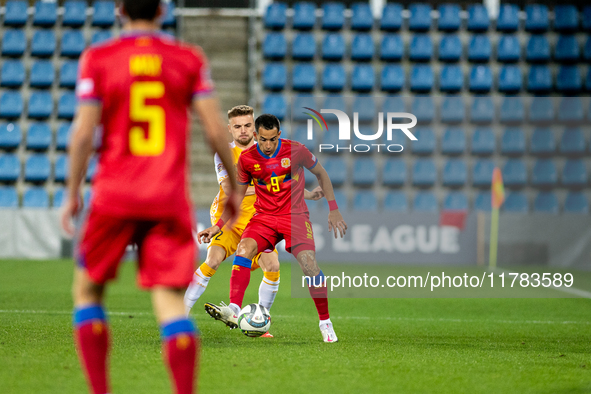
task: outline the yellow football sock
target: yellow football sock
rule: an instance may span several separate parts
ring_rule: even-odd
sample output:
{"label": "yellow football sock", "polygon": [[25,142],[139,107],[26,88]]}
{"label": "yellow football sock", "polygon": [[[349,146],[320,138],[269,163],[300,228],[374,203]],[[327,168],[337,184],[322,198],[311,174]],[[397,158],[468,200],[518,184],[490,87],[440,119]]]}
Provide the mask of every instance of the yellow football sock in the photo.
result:
{"label": "yellow football sock", "polygon": [[210,267],[205,263],[203,263],[200,265],[200,269],[203,274],[207,277],[212,277],[216,272],[216,270],[215,270]]}
{"label": "yellow football sock", "polygon": [[280,276],[280,271],[276,271],[278,272],[264,272],[264,277],[270,281],[275,282],[276,282],[279,280]]}

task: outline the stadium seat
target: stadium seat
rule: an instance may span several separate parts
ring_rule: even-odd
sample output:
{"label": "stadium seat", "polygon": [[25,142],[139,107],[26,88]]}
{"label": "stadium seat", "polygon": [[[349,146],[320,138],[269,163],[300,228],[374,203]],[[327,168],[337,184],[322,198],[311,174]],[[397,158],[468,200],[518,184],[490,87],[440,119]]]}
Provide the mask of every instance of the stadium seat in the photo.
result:
{"label": "stadium seat", "polygon": [[568,63],[577,62],[580,57],[580,51],[579,44],[576,39],[575,35],[570,34],[568,35],[559,35],[555,48],[554,57],[556,61],[561,62]]}
{"label": "stadium seat", "polygon": [[301,32],[297,33],[292,43],[292,49],[291,54],[293,59],[298,60],[304,60],[306,61],[311,60],[315,57],[316,51],[316,43],[313,34],[308,32]]}
{"label": "stadium seat", "polygon": [[404,45],[401,36],[397,34],[384,34],[381,42],[380,51],[380,59],[383,61],[399,61],[402,59],[404,52]]}
{"label": "stadium seat", "polygon": [[591,67],[588,67],[588,70],[585,85],[585,89],[589,92],[591,92]]}
{"label": "stadium seat", "polygon": [[497,61],[505,63],[510,62],[516,62],[520,60],[521,54],[521,49],[519,41],[516,35],[503,35],[498,42],[497,49]]}
{"label": "stadium seat", "polygon": [[[338,123],[329,123],[334,120],[336,121],[336,117],[333,117],[333,115],[329,115],[328,126],[328,131],[325,131],[322,136],[322,143],[331,145],[336,146],[342,142],[339,140],[338,126],[339,127]],[[326,154],[337,154],[336,150],[329,150]],[[354,138],[353,134],[351,138]]]}
{"label": "stadium seat", "polygon": [[559,208],[558,201],[555,194],[552,192],[543,191],[538,193],[534,201],[534,212],[556,214],[559,212]]}
{"label": "stadium seat", "polygon": [[407,177],[407,169],[405,161],[401,159],[395,158],[390,158],[385,161],[383,169],[382,178],[382,182],[384,186],[397,187],[402,186],[406,183]]}
{"label": "stadium seat", "polygon": [[438,212],[439,208],[438,202],[436,196],[432,192],[424,191],[418,191],[415,195],[413,202],[413,211],[420,212]]}
{"label": "stadium seat", "polygon": [[19,147],[22,140],[22,134],[20,126],[16,123],[2,123],[0,126],[0,150],[13,150]]}
{"label": "stadium seat", "polygon": [[60,208],[62,205],[64,201],[64,195],[65,191],[63,187],[59,187],[54,189],[54,191],[52,199],[52,203],[51,207],[54,208]]}
{"label": "stadium seat", "polygon": [[324,69],[322,75],[322,86],[323,90],[331,92],[339,92],[343,90],[345,86],[346,82],[346,73],[344,67],[340,62],[336,64],[327,64]]}
{"label": "stadium seat", "polygon": [[316,70],[313,64],[309,63],[295,64],[292,70],[292,89],[296,91],[309,91],[313,90],[316,84]]}
{"label": "stadium seat", "polygon": [[335,109],[340,110],[344,112],[348,112],[348,107],[344,97],[341,95],[332,94],[334,95],[329,95],[325,98],[321,108],[330,109]]}
{"label": "stadium seat", "polygon": [[579,16],[577,8],[573,5],[556,5],[554,8],[554,12],[555,16],[554,21],[554,30],[560,32],[573,32],[579,29]]}
{"label": "stadium seat", "polygon": [[525,29],[528,32],[538,33],[545,32],[549,29],[549,18],[548,7],[545,5],[536,4],[526,5],[525,10],[526,14]]}
{"label": "stadium seat", "polygon": [[342,29],[344,22],[344,4],[340,2],[329,2],[322,5],[323,14],[322,19],[322,29],[327,30],[338,30]]}
{"label": "stadium seat", "polygon": [[31,87],[38,88],[50,88],[53,83],[54,79],[55,73],[54,67],[52,62],[48,60],[39,60],[35,61],[31,67],[30,75],[30,79],[29,83]]}
{"label": "stadium seat", "polygon": [[474,130],[471,142],[471,149],[472,153],[476,155],[480,155],[484,156],[493,154],[495,150],[496,142],[495,136],[491,128],[478,128]]}
{"label": "stadium seat", "polygon": [[562,97],[560,100],[558,110],[558,120],[565,123],[576,123],[584,121],[584,114],[583,103],[580,97]]}
{"label": "stadium seat", "polygon": [[406,194],[402,191],[391,191],[386,194],[384,200],[384,205],[383,207],[385,211],[392,212],[404,212],[408,211],[408,200]]}
{"label": "stadium seat", "polygon": [[315,9],[316,8],[314,4],[310,2],[299,2],[294,4],[293,9],[294,13],[293,20],[293,28],[297,30],[309,30],[313,28],[316,22]]}
{"label": "stadium seat", "polygon": [[270,29],[277,29],[279,30],[284,28],[286,24],[287,18],[286,14],[287,8],[287,4],[280,2],[271,2],[267,8],[264,17],[264,22],[265,28]]}
{"label": "stadium seat", "polygon": [[97,170],[98,163],[98,159],[96,155],[95,155],[90,158],[88,165],[86,173],[86,180],[87,182],[91,182],[94,178],[96,174]]}
{"label": "stadium seat", "polygon": [[381,21],[380,26],[381,30],[388,31],[397,31],[401,28],[402,24],[402,5],[397,3],[387,3],[383,9]]}
{"label": "stadium seat", "polygon": [[[307,126],[303,124],[299,124],[295,129],[289,137],[291,139],[299,142],[303,144],[311,151],[317,150],[318,142],[319,138],[318,137],[318,132],[313,133],[313,138],[309,140],[307,137]],[[312,177],[308,177],[310,182],[312,179]]]}
{"label": "stadium seat", "polygon": [[60,52],[60,56],[71,57],[79,57],[82,52],[85,48],[86,44],[84,37],[81,30],[70,30],[64,32],[61,39]]}
{"label": "stadium seat", "polygon": [[469,42],[468,47],[468,60],[472,62],[487,62],[491,59],[492,48],[490,40],[488,36],[484,35],[473,35]]}
{"label": "stadium seat", "polygon": [[523,78],[520,66],[512,65],[503,65],[500,71],[498,81],[498,88],[499,92],[506,93],[511,93],[515,94],[521,91],[523,83]]}
{"label": "stadium seat", "polygon": [[369,4],[360,2],[358,3],[354,3],[351,7],[352,12],[351,25],[351,29],[357,31],[367,31],[372,29],[374,22],[372,13]]}
{"label": "stadium seat", "polygon": [[482,93],[486,93],[490,91],[492,87],[492,73],[490,67],[486,65],[478,65],[472,67],[469,78],[469,88],[471,92]]}
{"label": "stadium seat", "polygon": [[434,152],[436,145],[437,140],[433,131],[431,127],[419,126],[412,129],[414,135],[416,136],[417,140],[411,142],[412,150],[413,154],[424,155],[430,155]]}
{"label": "stadium seat", "polygon": [[284,120],[287,112],[287,103],[284,96],[280,94],[270,94],[265,97],[261,109],[263,113],[267,113],[275,115],[279,120]]}
{"label": "stadium seat", "polygon": [[450,191],[445,197],[443,201],[443,210],[464,211],[468,210],[468,199],[464,192],[458,191]]}
{"label": "stadium seat", "polygon": [[340,158],[327,158],[324,163],[324,167],[329,175],[332,183],[337,187],[341,186],[347,181],[348,175],[346,162]]}
{"label": "stadium seat", "polygon": [[505,186],[512,187],[524,187],[527,183],[527,169],[524,161],[520,159],[509,159],[505,164],[502,169],[503,181]]}
{"label": "stadium seat", "polygon": [[78,60],[67,60],[62,63],[59,74],[59,86],[63,88],[73,88],[75,87],[78,70]]}
{"label": "stadium seat", "polygon": [[415,96],[411,104],[411,108],[410,112],[416,116],[418,123],[431,123],[435,116],[435,107],[431,96]]}
{"label": "stadium seat", "polygon": [[24,107],[23,100],[20,92],[4,92],[0,98],[0,118],[7,118],[11,119],[20,117]]}
{"label": "stadium seat", "polygon": [[521,128],[507,128],[504,132],[501,138],[501,152],[503,155],[516,156],[520,156],[525,154],[526,148],[526,141],[525,134]]}
{"label": "stadium seat", "polygon": [[369,61],[373,58],[374,54],[374,45],[373,40],[371,35],[367,33],[357,33],[353,38],[351,46],[351,59],[355,61]]}
{"label": "stadium seat", "polygon": [[378,112],[376,106],[373,96],[365,95],[360,95],[353,98],[352,111],[358,114],[358,121],[361,123],[373,122],[376,118]]}
{"label": "stadium seat", "polygon": [[467,170],[466,163],[461,159],[449,159],[445,164],[443,168],[442,180],[443,186],[454,187],[460,187],[465,185],[467,181]]}
{"label": "stadium seat", "polygon": [[531,140],[530,152],[534,155],[540,156],[551,155],[556,152],[556,141],[553,133],[551,129],[547,128],[535,128]]}
{"label": "stadium seat", "polygon": [[107,31],[98,31],[93,34],[91,40],[91,44],[93,45],[97,45],[105,41],[110,40],[113,36],[112,32],[109,30],[105,30]]}
{"label": "stadium seat", "polygon": [[403,100],[402,97],[398,96],[387,96],[389,97],[385,97],[383,104],[383,112],[387,113],[388,112],[405,112],[406,108]]}
{"label": "stadium seat", "polygon": [[115,5],[114,1],[95,1],[93,5],[93,11],[92,26],[96,26],[105,28],[113,26],[115,22]]}
{"label": "stadium seat", "polygon": [[415,160],[412,168],[412,182],[414,186],[423,187],[430,187],[434,185],[437,179],[437,171],[436,166],[433,160],[428,158],[421,158]]}
{"label": "stadium seat", "polygon": [[443,154],[448,155],[459,155],[463,154],[466,150],[466,138],[465,133],[463,129],[459,127],[453,127],[445,130],[442,138],[441,145],[441,150]]}
{"label": "stadium seat", "polygon": [[465,117],[465,109],[463,99],[461,96],[448,96],[443,98],[440,114],[441,122],[449,124],[460,123],[464,121]]}
{"label": "stadium seat", "polygon": [[532,178],[531,182],[533,186],[540,187],[552,187],[556,186],[557,182],[557,171],[556,166],[553,160],[549,159],[540,159],[535,162],[532,173]]}
{"label": "stadium seat", "polygon": [[459,36],[454,34],[444,35],[441,39],[439,45],[438,56],[440,61],[449,62],[455,62],[459,61],[462,55],[462,44]]}
{"label": "stadium seat", "polygon": [[4,209],[11,208],[18,208],[18,195],[15,187],[9,186],[0,186],[0,208]]}
{"label": "stadium seat", "polygon": [[357,187],[369,187],[373,186],[376,182],[376,177],[377,171],[376,167],[375,160],[371,158],[357,158],[353,163],[353,170],[352,177],[353,185]]}
{"label": "stadium seat", "polygon": [[438,22],[438,29],[442,31],[456,31],[460,28],[461,24],[460,11],[460,6],[456,4],[443,4],[438,6],[439,15]]}
{"label": "stadium seat", "polygon": [[417,64],[412,66],[410,77],[410,90],[413,92],[429,92],[433,88],[434,82],[434,77],[433,70],[430,65]]}
{"label": "stadium seat", "polygon": [[53,55],[56,49],[56,39],[55,34],[53,30],[37,30],[33,35],[31,42],[31,55],[39,57],[49,57]]}
{"label": "stadium seat", "polygon": [[[475,162],[472,171],[472,185],[476,187],[483,187],[488,188],[491,186],[493,170],[495,166],[494,162],[490,159],[480,159]],[[474,152],[474,144],[472,149]]]}
{"label": "stadium seat", "polygon": [[41,187],[30,187],[24,192],[23,197],[23,208],[49,208],[49,197],[47,192],[45,188]]}
{"label": "stadium seat", "polygon": [[587,171],[585,163],[582,159],[568,159],[563,167],[562,176],[562,183],[565,187],[578,188],[583,188],[587,186],[588,182],[588,178]]}
{"label": "stadium seat", "polygon": [[586,6],[583,8],[582,17],[582,26],[583,30],[587,32],[591,32],[591,6]]}
{"label": "stadium seat", "polygon": [[517,213],[528,213],[529,209],[529,205],[527,197],[523,192],[513,191],[508,193],[502,207],[504,212]]}
{"label": "stadium seat", "polygon": [[431,27],[431,13],[432,9],[431,5],[427,4],[415,3],[411,3],[410,8],[409,6],[410,15],[408,27],[410,31],[428,31]]}
{"label": "stadium seat", "polygon": [[591,35],[588,35],[587,39],[584,46],[583,53],[583,57],[585,61],[590,62],[591,62]]}
{"label": "stadium seat", "polygon": [[325,35],[322,44],[322,59],[332,61],[339,61],[343,58],[345,51],[345,43],[344,39],[342,35],[337,33],[329,33]]}
{"label": "stadium seat", "polygon": [[566,213],[589,214],[589,204],[587,198],[583,192],[569,192],[566,197],[564,207],[564,212]]}
{"label": "stadium seat", "polygon": [[547,37],[544,35],[532,35],[529,39],[526,46],[526,62],[546,62],[550,61],[550,46]]}
{"label": "stadium seat", "polygon": [[430,61],[433,56],[433,46],[432,41],[430,35],[426,34],[415,34],[412,38],[410,43],[409,52],[409,59],[414,62]]}
{"label": "stadium seat", "polygon": [[18,180],[21,170],[21,165],[17,155],[15,154],[0,154],[0,182],[15,182]]}
{"label": "stadium seat", "polygon": [[27,41],[24,30],[16,29],[4,29],[2,36],[2,56],[19,57],[23,55],[25,51],[27,45]]}
{"label": "stadium seat", "polygon": [[317,101],[315,97],[309,94],[301,94],[293,99],[292,114],[292,119],[300,121],[300,120],[307,121],[311,117],[303,112],[305,107],[313,108],[317,108]]}
{"label": "stadium seat", "polygon": [[17,88],[22,86],[25,78],[25,70],[24,66],[22,62],[18,60],[6,60],[2,62],[1,75],[1,79],[0,86],[3,87]]}
{"label": "stadium seat", "polygon": [[174,1],[170,0],[172,1],[164,2],[163,3],[164,7],[165,5],[165,10],[164,15],[162,18],[162,23],[161,21],[162,28],[171,28],[176,26],[175,7]]}
{"label": "stadium seat", "polygon": [[262,77],[263,83],[263,87],[268,90],[275,91],[280,91],[284,89],[287,82],[287,71],[285,65],[282,63],[270,63],[265,65],[265,70],[264,68]]}
{"label": "stadium seat", "polygon": [[464,80],[464,76],[462,71],[462,67],[458,65],[445,65],[441,68],[441,72],[439,82],[439,87],[440,91],[445,92],[457,92],[463,90]]}
{"label": "stadium seat", "polygon": [[47,155],[43,154],[33,154],[27,159],[25,163],[24,178],[26,182],[42,183],[48,180],[50,174],[51,166]]}
{"label": "stadium seat", "polygon": [[26,24],[28,16],[27,14],[28,2],[22,1],[8,0],[5,5],[4,22],[4,26],[22,26]]}
{"label": "stadium seat", "polygon": [[529,114],[529,118],[531,122],[536,123],[541,123],[545,124],[553,121],[555,117],[555,113],[552,98],[546,97],[534,97],[531,102]]}
{"label": "stadium seat", "polygon": [[523,100],[521,97],[515,96],[507,96],[502,99],[500,108],[499,109],[499,119],[501,123],[510,124],[522,123],[525,119],[525,110]]}
{"label": "stadium seat", "polygon": [[36,26],[50,27],[55,25],[57,18],[57,2],[41,1],[37,0],[35,4],[34,14],[33,19],[33,25]]}
{"label": "stadium seat", "polygon": [[476,194],[476,196],[474,202],[474,207],[476,211],[490,212],[491,210],[491,192],[489,191],[481,191]]}
{"label": "stadium seat", "polygon": [[468,7],[468,13],[467,30],[474,32],[480,32],[488,30],[490,21],[487,9],[481,4],[473,4]]}
{"label": "stadium seat", "polygon": [[69,145],[70,129],[71,125],[68,121],[67,123],[61,123],[58,127],[56,137],[56,149],[58,150],[65,151]]}
{"label": "stadium seat", "polygon": [[354,66],[351,77],[351,90],[355,92],[367,92],[371,91],[374,87],[375,83],[375,78],[374,69],[372,65],[358,64]]}
{"label": "stadium seat", "polygon": [[353,210],[357,211],[366,212],[378,212],[378,204],[377,199],[374,192],[370,191],[359,191],[355,193],[353,200]]}
{"label": "stadium seat", "polygon": [[64,4],[64,12],[62,21],[62,25],[68,27],[80,27],[84,25],[86,20],[86,1],[76,1],[66,1]]}
{"label": "stadium seat", "polygon": [[58,103],[58,110],[57,114],[58,118],[63,119],[72,119],[74,116],[76,108],[76,98],[74,93],[65,93],[60,96]]}
{"label": "stadium seat", "polygon": [[580,128],[576,127],[567,127],[562,134],[560,144],[560,153],[567,155],[581,155],[585,154],[587,145],[585,138]]}
{"label": "stadium seat", "polygon": [[398,92],[404,88],[405,80],[404,70],[401,65],[385,65],[382,70],[381,77],[381,87],[382,91],[389,92]]}
{"label": "stadium seat", "polygon": [[28,118],[41,119],[49,118],[53,111],[53,101],[51,93],[47,92],[33,92],[30,96],[29,100],[28,109]]}
{"label": "stadium seat", "polygon": [[519,26],[519,10],[517,5],[504,3],[500,5],[499,13],[496,24],[497,31],[509,32],[513,32],[518,30]]}
{"label": "stadium seat", "polygon": [[528,74],[527,85],[527,90],[530,92],[539,94],[551,92],[552,88],[552,76],[551,71],[549,67],[544,65],[533,65],[530,69]]}
{"label": "stadium seat", "polygon": [[36,122],[30,124],[27,134],[26,139],[26,148],[31,150],[42,151],[48,150],[52,140],[52,132],[50,127],[48,123],[42,123]]}

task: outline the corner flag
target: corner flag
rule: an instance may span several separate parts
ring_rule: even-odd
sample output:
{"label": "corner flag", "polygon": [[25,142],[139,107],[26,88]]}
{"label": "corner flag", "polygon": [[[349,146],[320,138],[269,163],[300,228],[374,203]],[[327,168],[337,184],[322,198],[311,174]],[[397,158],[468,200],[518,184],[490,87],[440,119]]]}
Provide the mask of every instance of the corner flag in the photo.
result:
{"label": "corner flag", "polygon": [[489,255],[489,269],[495,269],[497,264],[498,234],[499,220],[499,210],[505,199],[504,189],[501,171],[498,167],[495,167],[493,171],[491,190],[491,203],[492,207],[491,218],[490,244]]}
{"label": "corner flag", "polygon": [[505,199],[505,195],[501,171],[498,167],[495,167],[493,171],[492,182],[492,198],[491,200],[493,209],[499,209],[503,203]]}

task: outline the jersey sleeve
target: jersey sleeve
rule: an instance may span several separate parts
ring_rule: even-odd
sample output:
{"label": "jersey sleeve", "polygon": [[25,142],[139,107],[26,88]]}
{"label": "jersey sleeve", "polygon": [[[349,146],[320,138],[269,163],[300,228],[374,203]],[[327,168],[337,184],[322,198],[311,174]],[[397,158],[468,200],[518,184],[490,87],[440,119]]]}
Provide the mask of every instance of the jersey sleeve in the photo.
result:
{"label": "jersey sleeve", "polygon": [[240,155],[237,165],[237,183],[243,185],[249,185],[251,182],[252,178],[250,172],[246,171],[244,156]]}
{"label": "jersey sleeve", "polygon": [[302,144],[297,144],[298,154],[298,164],[301,166],[306,168],[310,170],[314,168],[317,165],[318,161],[314,154],[312,154],[306,146]]}
{"label": "jersey sleeve", "polygon": [[214,90],[214,86],[208,61],[204,53],[199,49],[199,48],[195,48],[195,63],[196,75],[192,90],[193,95],[193,99],[198,99],[207,97],[211,95]]}
{"label": "jersey sleeve", "polygon": [[78,100],[82,102],[85,101],[101,101],[102,97],[99,91],[99,85],[100,81],[98,77],[97,66],[97,62],[93,61],[94,55],[94,51],[90,50],[84,52],[79,61],[79,71],[76,84],[76,95]]}
{"label": "jersey sleeve", "polygon": [[223,180],[227,178],[228,177],[228,173],[218,154],[216,153],[214,157],[214,161],[216,173],[219,185],[220,184],[221,184]]}

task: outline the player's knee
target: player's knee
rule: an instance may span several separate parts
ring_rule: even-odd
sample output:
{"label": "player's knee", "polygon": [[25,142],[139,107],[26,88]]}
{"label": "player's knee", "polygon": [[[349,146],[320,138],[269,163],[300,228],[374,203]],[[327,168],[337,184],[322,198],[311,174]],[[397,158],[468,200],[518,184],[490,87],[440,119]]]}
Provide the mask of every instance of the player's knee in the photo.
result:
{"label": "player's knee", "polygon": [[85,275],[81,273],[76,273],[72,288],[72,294],[75,305],[97,304],[102,302],[103,286],[95,284],[88,279]]}
{"label": "player's knee", "polygon": [[236,251],[236,255],[239,256],[244,257],[251,260],[256,256],[257,252],[257,246],[256,242],[250,242],[243,240],[238,244],[238,246]]}
{"label": "player's knee", "polygon": [[[261,256],[260,260],[261,266],[264,270],[266,272],[278,272],[280,269],[280,264],[277,258],[277,257],[276,253],[266,253]],[[265,255],[273,255],[273,257],[268,257]]]}
{"label": "player's knee", "polygon": [[222,260],[214,258],[210,258],[210,256],[208,256],[205,261],[205,262],[211,269],[216,270],[218,269],[221,264]]}

